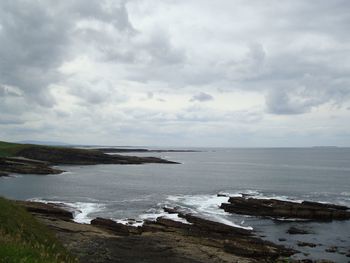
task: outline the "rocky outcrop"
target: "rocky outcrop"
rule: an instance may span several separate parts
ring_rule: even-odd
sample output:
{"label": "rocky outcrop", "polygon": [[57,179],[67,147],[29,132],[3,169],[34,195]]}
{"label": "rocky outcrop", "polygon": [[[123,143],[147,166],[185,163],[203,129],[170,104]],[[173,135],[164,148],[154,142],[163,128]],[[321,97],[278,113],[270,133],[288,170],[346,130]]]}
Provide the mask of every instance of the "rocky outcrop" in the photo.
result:
{"label": "rocky outcrop", "polygon": [[350,213],[347,207],[342,206],[305,201],[300,203],[270,199],[260,199],[237,197],[230,197],[227,203],[223,203],[220,207],[227,212],[247,215],[260,216],[279,218],[295,218],[315,220],[345,220],[350,219]]}
{"label": "rocky outcrop", "polygon": [[8,158],[3,157],[1,158],[0,159],[0,173],[3,174],[11,173],[26,174],[37,174],[41,175],[50,174],[58,174],[64,171],[61,170],[52,168],[51,168],[47,162],[42,162],[40,161],[23,158],[7,157]]}
{"label": "rocky outcrop", "polygon": [[8,173],[2,172],[0,172],[0,177],[7,177],[8,175]]}
{"label": "rocky outcrop", "polygon": [[290,227],[287,231],[287,233],[293,235],[300,234],[304,235],[305,234],[310,234],[311,232],[305,229],[298,228],[294,226]]}
{"label": "rocky outcrop", "polygon": [[161,217],[154,221],[146,221],[142,227],[135,227],[121,224],[109,219],[99,218],[92,220],[91,225],[74,223],[71,219],[73,215],[71,211],[65,211],[63,204],[46,204],[34,202],[19,201],[17,202],[32,213],[55,233],[57,238],[66,246],[69,251],[79,258],[81,262],[87,263],[128,262],[141,262],[156,263],[164,262],[164,258],[169,263],[188,263],[193,262],[197,263],[218,262],[226,263],[233,262],[251,263],[256,262],[271,262],[292,255],[295,251],[260,239],[255,237],[252,231],[240,232],[231,227],[200,218],[195,215],[181,214],[193,223],[188,224]]}
{"label": "rocky outcrop", "polygon": [[96,218],[91,221],[91,225],[94,225],[101,228],[111,231],[120,235],[125,235],[141,233],[140,229],[135,227],[129,226],[119,223],[116,222],[110,219],[108,219],[97,217],[99,218]]}
{"label": "rocky outcrop", "polygon": [[112,155],[105,154],[97,150],[92,150],[72,148],[58,147],[31,146],[33,147],[27,147],[17,152],[16,155],[36,160],[44,161],[56,165],[60,164],[77,165],[82,165],[105,164],[133,164],[156,163],[176,163],[170,161],[155,157],[140,157],[134,156]]}
{"label": "rocky outcrop", "polygon": [[157,163],[167,163],[165,164],[177,163],[156,157],[144,157],[115,155],[108,155],[96,150],[91,150],[71,148],[61,147],[37,146],[34,145],[25,147],[17,152],[15,157],[0,157],[0,176],[4,176],[8,173],[31,174],[38,174],[42,175],[47,174],[58,174],[63,172],[62,170],[51,168],[50,165],[83,165],[106,164],[134,164]]}
{"label": "rocky outcrop", "polygon": [[39,214],[43,216],[58,218],[62,220],[71,221],[73,218],[73,212],[66,209],[68,208],[63,205],[46,203],[37,202],[21,201],[16,201],[16,203],[23,207],[29,212],[30,212],[34,214]]}

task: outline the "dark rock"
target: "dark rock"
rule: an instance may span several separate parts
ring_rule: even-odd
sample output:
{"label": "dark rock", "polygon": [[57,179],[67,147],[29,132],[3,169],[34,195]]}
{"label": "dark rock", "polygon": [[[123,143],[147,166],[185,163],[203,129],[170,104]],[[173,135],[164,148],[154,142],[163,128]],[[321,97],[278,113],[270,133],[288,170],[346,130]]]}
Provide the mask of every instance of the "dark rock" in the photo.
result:
{"label": "dark rock", "polygon": [[301,259],[303,260],[299,260],[296,262],[301,263],[314,263],[314,261],[310,259]]}
{"label": "dark rock", "polygon": [[310,234],[310,232],[308,230],[302,229],[292,226],[293,227],[290,227],[287,231],[288,234],[293,234],[291,235],[298,234]]}
{"label": "dark rock", "polygon": [[278,240],[282,242],[286,241],[286,239],[284,238],[279,238]]}
{"label": "dark rock", "polygon": [[188,230],[191,226],[190,224],[186,224],[181,222],[169,219],[163,217],[159,217],[156,219],[156,223],[160,224],[167,227],[171,227],[184,229]]}
{"label": "dark rock", "polygon": [[75,148],[59,147],[31,146],[19,151],[16,155],[36,160],[39,160],[47,162],[51,164],[58,164],[81,165],[106,164],[132,164],[155,163],[177,163],[154,157],[139,157],[135,156],[113,155],[109,155],[101,152],[97,150],[79,149]]}
{"label": "dark rock", "polygon": [[123,225],[125,224],[118,223],[110,219],[101,218],[97,217],[99,218],[96,218],[91,221],[91,225],[94,225],[111,231],[120,235],[128,235],[132,233],[135,234],[140,233],[140,232],[139,228]]}
{"label": "dark rock", "polygon": [[298,241],[297,245],[301,247],[306,247],[304,246],[311,247],[316,247],[317,245],[313,243],[308,242]]}
{"label": "dark rock", "polygon": [[163,207],[163,210],[168,213],[171,214],[181,214],[181,212],[178,207],[173,207],[175,208],[169,207]]}
{"label": "dark rock", "polygon": [[203,231],[219,233],[227,235],[231,234],[232,235],[237,235],[250,236],[252,235],[252,231],[241,228],[235,227],[205,219],[195,216],[191,214],[186,214],[184,215],[179,215],[179,216],[184,218],[189,222],[193,224],[197,227]]}
{"label": "dark rock", "polygon": [[349,208],[345,206],[332,204],[324,203],[315,202],[309,201],[303,201],[302,204],[311,206],[315,207],[324,208],[328,208],[338,210],[348,210]]}
{"label": "dark rock", "polygon": [[218,192],[217,197],[230,197],[226,194],[223,194],[219,193]]}
{"label": "dark rock", "polygon": [[40,175],[51,174],[58,174],[64,171],[56,169],[55,169],[48,166],[48,163],[24,158],[17,158],[3,157],[1,158],[0,159],[0,170],[4,173],[9,173],[30,174],[36,174]]}
{"label": "dark rock", "polygon": [[341,209],[337,209],[336,206],[323,206],[325,205],[312,202],[308,202],[298,203],[273,199],[260,199],[237,197],[230,197],[228,201],[230,203],[225,203],[221,204],[221,208],[227,212],[240,214],[271,217],[296,218],[319,220],[345,220],[350,219],[350,212],[344,210],[341,206]]}
{"label": "dark rock", "polygon": [[17,201],[15,202],[25,208],[29,212],[46,216],[54,217],[59,218],[63,220],[69,221],[73,219],[73,213],[63,208],[58,205],[52,204],[47,204],[38,202],[22,201]]}
{"label": "dark rock", "polygon": [[325,250],[325,251],[330,253],[334,253],[338,251],[338,247],[334,246],[332,246],[326,249]]}
{"label": "dark rock", "polygon": [[0,177],[7,177],[8,175],[8,174],[4,172],[0,172]]}

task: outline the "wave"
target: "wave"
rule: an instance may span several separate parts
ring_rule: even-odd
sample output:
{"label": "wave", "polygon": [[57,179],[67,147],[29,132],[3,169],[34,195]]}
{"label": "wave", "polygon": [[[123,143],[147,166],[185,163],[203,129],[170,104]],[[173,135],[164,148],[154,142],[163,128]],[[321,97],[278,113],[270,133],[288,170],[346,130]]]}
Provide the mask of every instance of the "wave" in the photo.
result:
{"label": "wave", "polygon": [[105,204],[93,202],[76,202],[56,201],[58,200],[53,201],[45,199],[37,198],[30,198],[32,199],[28,199],[28,201],[32,201],[46,203],[61,204],[65,207],[64,208],[72,212],[73,212],[73,221],[78,223],[82,223],[89,224],[93,218],[94,217],[90,217],[90,215],[97,212],[101,212],[105,207]]}

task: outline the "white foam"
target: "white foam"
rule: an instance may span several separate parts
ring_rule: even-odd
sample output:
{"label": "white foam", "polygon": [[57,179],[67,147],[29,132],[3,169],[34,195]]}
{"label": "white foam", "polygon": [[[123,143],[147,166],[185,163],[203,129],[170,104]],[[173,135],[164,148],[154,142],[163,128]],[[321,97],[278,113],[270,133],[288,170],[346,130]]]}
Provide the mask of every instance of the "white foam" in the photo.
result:
{"label": "white foam", "polygon": [[51,201],[43,199],[37,198],[33,198],[28,200],[31,201],[46,203],[63,204],[69,211],[73,212],[73,221],[78,223],[82,223],[89,224],[92,219],[89,215],[98,211],[100,211],[104,208],[103,204],[88,202],[73,202],[55,201]]}
{"label": "white foam", "polygon": [[230,197],[240,197],[245,196],[257,199],[266,199],[264,200],[273,199],[283,201],[285,201],[299,203],[303,202],[304,200],[295,199],[287,196],[282,195],[278,195],[270,194],[271,195],[264,194],[256,190],[247,190],[241,191],[243,190],[237,190],[239,191],[227,192],[220,192],[220,194],[222,194],[226,195]]}
{"label": "white foam", "polygon": [[166,212],[164,212],[158,211],[160,212],[152,213],[153,212],[142,214],[139,218],[145,221],[145,220],[156,221],[157,218],[162,217],[168,219],[186,224],[192,224],[185,219],[178,216],[178,214],[170,214]]}
{"label": "white foam", "polygon": [[232,218],[230,218],[230,214],[219,208],[221,204],[228,201],[228,197],[224,196],[210,195],[184,195],[182,196],[179,195],[175,196],[168,196],[166,199],[175,205],[178,205],[182,207],[186,210],[190,210],[193,213],[195,213],[202,217],[207,218],[213,221],[218,222],[235,227],[251,230],[254,229],[249,226],[245,226],[236,223],[232,221]]}
{"label": "white foam", "polygon": [[136,227],[140,227],[143,226],[144,221],[139,220],[135,221],[128,219],[111,219],[118,223],[120,223],[124,225]]}

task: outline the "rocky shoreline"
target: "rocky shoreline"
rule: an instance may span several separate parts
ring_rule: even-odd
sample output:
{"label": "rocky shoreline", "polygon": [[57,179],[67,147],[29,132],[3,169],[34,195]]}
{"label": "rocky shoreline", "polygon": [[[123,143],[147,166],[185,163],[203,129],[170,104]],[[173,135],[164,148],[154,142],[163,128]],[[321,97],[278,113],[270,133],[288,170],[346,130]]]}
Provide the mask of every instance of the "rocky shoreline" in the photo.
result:
{"label": "rocky shoreline", "polygon": [[33,146],[24,147],[25,148],[16,152],[15,156],[9,157],[0,157],[0,176],[6,176],[11,173],[26,174],[39,174],[43,175],[48,174],[58,174],[65,171],[50,167],[54,165],[85,165],[108,164],[139,164],[154,163],[175,164],[177,163],[160,158],[154,157],[142,157],[118,155],[109,155],[96,150],[91,150],[59,147]]}
{"label": "rocky shoreline", "polygon": [[[147,220],[142,223],[130,218],[126,223],[119,223],[110,219],[98,217],[92,220],[90,224],[81,224],[73,221],[74,215],[77,211],[64,204],[23,201],[15,201],[35,216],[38,220],[47,226],[53,231],[60,241],[73,255],[79,258],[80,262],[88,263],[127,262],[164,262],[164,257],[168,263],[193,262],[201,263],[208,262],[279,262],[330,263],[335,261],[325,260],[316,260],[308,259],[305,252],[299,253],[308,248],[313,248],[321,244],[298,240],[296,248],[275,243],[261,238],[261,233],[251,230],[227,225],[200,217],[196,214],[189,213],[176,207],[163,207],[165,214],[153,220]],[[285,233],[289,235],[307,235],[311,233],[309,229],[292,226]],[[334,246],[326,247],[325,252],[343,254],[345,258],[350,256],[350,249],[347,253],[343,248]],[[305,255],[300,259],[293,259],[296,253]],[[314,203],[311,205],[320,205],[324,207],[322,203]],[[333,205],[327,204],[326,206],[333,209]],[[286,241],[280,237],[281,241]]]}
{"label": "rocky shoreline", "polygon": [[284,262],[283,260],[296,253],[296,251],[261,239],[255,236],[253,231],[238,228],[211,221],[190,214],[182,215],[188,220],[188,224],[159,216],[156,221],[147,221],[140,227],[124,225],[108,219],[98,218],[92,220],[91,224],[79,224],[72,221],[73,213],[65,209],[62,205],[20,201],[19,203],[53,231],[65,247],[82,262],[87,263],[128,262],[165,262],[202,262]]}

